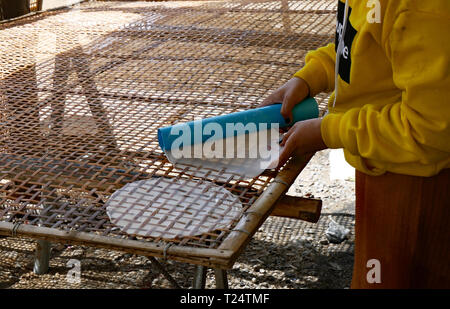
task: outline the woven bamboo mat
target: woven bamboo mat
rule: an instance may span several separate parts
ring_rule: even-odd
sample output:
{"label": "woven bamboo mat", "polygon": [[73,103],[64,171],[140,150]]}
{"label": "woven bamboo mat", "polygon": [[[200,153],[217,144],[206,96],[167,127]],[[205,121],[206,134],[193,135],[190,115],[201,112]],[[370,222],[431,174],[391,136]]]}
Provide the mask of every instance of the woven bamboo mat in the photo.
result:
{"label": "woven bamboo mat", "polygon": [[[124,233],[109,221],[104,204],[116,190],[131,182],[150,178],[191,179],[202,185],[209,183],[222,187],[238,197],[244,213],[270,184],[275,175],[267,173],[253,179],[236,178],[223,182],[205,173],[204,177],[192,177],[189,167],[177,169],[166,160],[157,143],[157,128],[181,122],[239,111],[254,107],[271,92],[288,80],[303,64],[306,51],[329,43],[334,39],[335,0],[283,1],[254,1],[87,2],[73,7],[35,15],[0,25],[0,221],[52,228],[56,230],[85,232],[97,235],[156,243],[169,242],[182,246],[200,248],[217,248],[239,221],[240,215],[227,227],[198,235],[172,239],[161,237],[141,237]],[[326,94],[317,97],[323,112],[327,98]]]}

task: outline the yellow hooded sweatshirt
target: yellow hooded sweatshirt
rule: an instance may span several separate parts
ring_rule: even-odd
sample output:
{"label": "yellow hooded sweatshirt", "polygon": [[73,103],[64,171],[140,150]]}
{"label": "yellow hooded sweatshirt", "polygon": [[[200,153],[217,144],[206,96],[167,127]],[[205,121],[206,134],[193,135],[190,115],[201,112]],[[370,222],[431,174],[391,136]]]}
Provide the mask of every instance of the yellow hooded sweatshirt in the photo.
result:
{"label": "yellow hooded sweatshirt", "polygon": [[[303,79],[309,84],[312,97],[320,92],[334,90],[329,102],[329,112],[322,120],[321,131],[325,144],[331,148],[344,148],[346,160],[357,169],[369,175],[380,175],[387,171],[402,174],[422,176],[431,176],[450,166],[450,0],[348,0],[339,2],[336,43],[318,49],[307,54],[305,67],[294,75]],[[340,57],[336,60],[338,45]]]}

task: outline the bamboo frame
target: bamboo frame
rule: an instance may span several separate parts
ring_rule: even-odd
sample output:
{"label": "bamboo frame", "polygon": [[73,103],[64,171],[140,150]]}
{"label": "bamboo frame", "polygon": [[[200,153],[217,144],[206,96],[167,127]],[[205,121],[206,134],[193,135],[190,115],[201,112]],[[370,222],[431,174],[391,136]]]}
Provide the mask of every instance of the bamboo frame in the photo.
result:
{"label": "bamboo frame", "polygon": [[[112,238],[83,232],[71,231],[64,231],[50,228],[20,224],[16,225],[8,222],[0,222],[0,235],[11,236],[25,236],[48,241],[61,243],[86,245],[144,255],[190,263],[215,268],[230,269],[241,252],[258,228],[270,214],[278,199],[286,192],[297,176],[306,165],[312,156],[308,156],[291,160],[275,179],[273,183],[268,187],[240,220],[235,229],[224,241],[218,249],[195,248],[173,245],[169,247],[163,244],[145,243],[137,240]],[[253,232],[244,232],[249,230]]]}
{"label": "bamboo frame", "polygon": [[[12,99],[22,100],[24,96],[36,106],[29,109],[27,104],[15,106],[17,123],[8,122],[7,134],[18,132],[19,137],[3,146],[8,150],[0,155],[0,161],[3,165],[2,178],[12,179],[13,194],[4,185],[0,190],[9,197],[3,198],[17,204],[14,214],[26,216],[16,223],[0,221],[0,234],[21,236],[56,242],[87,245],[117,250],[165,259],[170,259],[224,270],[230,268],[251,238],[312,156],[292,159],[278,174],[272,171],[256,179],[217,184],[225,187],[244,201],[244,214],[230,229],[192,239],[170,242],[163,239],[135,240],[123,233],[111,233],[110,225],[101,230],[88,216],[73,218],[57,210],[38,220],[24,210],[28,203],[40,204],[42,199],[53,197],[57,191],[66,188],[89,195],[95,201],[86,209],[98,214],[102,196],[108,196],[126,183],[150,177],[185,177],[188,171],[178,171],[166,161],[161,153],[156,151],[156,141],[147,138],[151,150],[137,150],[142,134],[131,136],[133,149],[118,149],[116,142],[111,140],[112,130],[102,116],[106,112],[95,98],[99,97],[119,105],[130,98],[114,88],[114,80],[131,80],[134,84],[124,90],[133,91],[132,99],[148,105],[149,114],[168,113],[164,119],[153,119],[152,125],[169,124],[197,113],[203,116],[240,110],[254,106],[254,102],[233,102],[226,90],[230,79],[239,77],[239,72],[254,71],[246,83],[250,85],[262,83],[256,78],[261,66],[283,68],[285,73],[299,66],[279,53],[277,60],[265,59],[265,55],[247,59],[241,53],[248,50],[270,49],[267,53],[278,52],[280,48],[293,49],[296,43],[305,41],[303,49],[319,46],[333,38],[320,20],[330,20],[328,11],[312,7],[304,10],[311,15],[311,22],[321,26],[314,30],[314,35],[304,32],[296,33],[288,7],[272,10],[271,14],[290,17],[283,24],[289,31],[268,36],[269,31],[265,29],[258,31],[236,28],[225,17],[223,27],[231,27],[225,33],[210,26],[201,29],[182,23],[206,23],[229,14],[251,16],[265,13],[266,2],[254,1],[263,8],[246,8],[253,1],[244,1],[232,9],[208,7],[204,9],[188,8],[186,17],[193,13],[194,21],[182,16],[176,22],[183,25],[173,25],[180,10],[150,8],[149,12],[160,12],[167,15],[161,21],[162,25],[147,29],[119,30],[108,35],[106,39],[136,42],[137,46],[124,44],[123,54],[116,55],[117,51],[111,48],[105,56],[101,50],[89,54],[95,61],[88,63],[80,47],[68,49],[64,40],[60,40],[63,51],[56,55],[54,90],[44,84],[38,91],[51,94],[52,112],[50,117],[55,125],[48,137],[30,138],[41,126],[35,111],[43,106],[30,95],[38,90],[29,88],[31,81],[33,57],[24,57],[21,64],[14,59],[13,64],[26,69],[0,76],[13,94]],[[70,74],[64,67],[71,62],[75,62],[75,70],[89,105],[86,111],[92,113],[99,131],[84,138],[79,132],[69,140],[61,138],[64,107],[58,104],[63,96],[80,96],[77,90],[70,87]],[[132,64],[131,68],[141,68],[140,62],[167,64],[165,74],[174,73],[167,81],[180,80],[181,88],[171,93],[168,86],[161,84],[161,89],[142,95],[138,92],[140,80],[126,70],[118,70],[126,60]],[[192,71],[206,58],[205,68],[190,79],[185,79],[186,72],[177,70],[172,64],[178,62],[180,45],[193,55],[180,55],[193,61]],[[16,35],[12,29],[8,34],[20,36],[21,26],[31,24],[36,20],[45,20],[45,16],[56,17],[58,10],[38,16],[32,15],[8,23],[18,26]],[[228,66],[226,72],[229,76],[223,80],[224,86],[211,86],[211,70],[222,66]],[[63,229],[55,228],[49,221],[59,215],[74,221]],[[210,44],[217,44],[217,52],[228,46],[232,57],[219,57],[215,54],[205,55],[211,48]],[[145,171],[133,165],[129,167],[123,165],[124,158],[132,160],[138,159],[151,167]],[[148,38],[162,40],[152,45],[153,53],[143,59],[141,53],[147,52]],[[264,87],[272,89],[279,81],[266,73]],[[80,160],[78,154],[88,149],[95,154],[91,161]],[[70,29],[58,29],[67,41],[75,40]],[[93,225],[89,232],[75,228],[82,219],[88,222],[77,226]],[[146,72],[139,72],[146,82],[154,82],[154,77]],[[198,91],[192,91],[182,85],[188,82],[199,87]],[[57,208],[60,201],[57,197],[46,204]],[[204,52],[191,50],[190,44],[202,47]],[[13,86],[29,92],[15,94]],[[240,67],[246,68],[235,74],[228,73]],[[250,91],[239,84],[236,91]],[[159,43],[172,48],[158,50]],[[214,98],[222,98],[221,104],[213,104]],[[256,89],[254,95],[263,95],[264,90]],[[7,29],[7,23],[1,23],[0,31]],[[98,151],[96,142],[107,148]],[[102,10],[100,5],[86,11]],[[24,224],[26,218],[33,220],[33,224]],[[56,149],[54,158],[46,155]],[[42,62],[44,69],[51,66],[47,62]],[[213,98],[206,98],[202,92],[209,93]],[[128,111],[118,110],[123,117]],[[3,90],[0,85],[0,102]],[[89,149],[89,142],[96,146]],[[158,66],[150,66],[157,72]],[[295,56],[301,59],[304,53]],[[322,96],[321,105],[327,96]],[[246,43],[236,46],[235,42]],[[168,92],[169,98],[163,97]]]}

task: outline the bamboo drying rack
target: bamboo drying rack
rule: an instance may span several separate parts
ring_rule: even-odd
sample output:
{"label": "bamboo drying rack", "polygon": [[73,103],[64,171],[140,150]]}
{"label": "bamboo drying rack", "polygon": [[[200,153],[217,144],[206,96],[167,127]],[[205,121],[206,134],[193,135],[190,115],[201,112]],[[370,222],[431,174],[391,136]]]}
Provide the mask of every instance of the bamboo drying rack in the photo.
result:
{"label": "bamboo drying rack", "polygon": [[[334,38],[335,4],[333,0],[279,1],[250,0],[236,1],[216,1],[118,2],[97,1],[37,14],[0,24],[0,174],[0,234],[32,237],[44,241],[88,245],[124,251],[159,258],[170,259],[223,270],[231,268],[242,250],[307,163],[311,157],[293,158],[278,174],[269,171],[254,179],[234,179],[224,183],[207,175],[200,179],[223,187],[238,196],[243,206],[242,214],[230,227],[201,235],[169,240],[126,234],[110,223],[103,204],[114,191],[133,181],[155,177],[193,178],[188,167],[181,170],[171,165],[158,147],[157,128],[185,121],[243,110],[254,107],[303,65],[306,52],[331,42]],[[326,98],[325,94],[317,97],[321,110],[325,110]]]}

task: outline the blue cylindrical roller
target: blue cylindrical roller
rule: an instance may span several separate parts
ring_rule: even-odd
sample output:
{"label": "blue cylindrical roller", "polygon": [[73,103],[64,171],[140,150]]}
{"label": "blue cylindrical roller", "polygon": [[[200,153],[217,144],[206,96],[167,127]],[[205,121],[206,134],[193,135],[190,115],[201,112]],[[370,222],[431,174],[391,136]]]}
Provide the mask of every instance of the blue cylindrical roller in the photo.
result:
{"label": "blue cylindrical roller", "polygon": [[[312,98],[308,98],[295,106],[293,110],[293,121],[288,124],[280,113],[282,104],[275,104],[267,106],[219,116],[192,121],[158,129],[158,140],[162,151],[171,150],[173,142],[188,129],[191,134],[191,144],[202,143],[212,138],[212,134],[194,134],[195,128],[202,128],[211,123],[219,124],[224,134],[227,132],[226,128],[227,124],[235,124],[240,123],[245,126],[251,123],[256,124],[256,130],[260,129],[260,124],[267,124],[267,128],[270,128],[271,124],[278,124],[280,128],[286,127],[295,122],[308,119],[317,118],[319,113],[317,102]],[[237,135],[237,131],[233,131],[233,135]],[[251,130],[247,130],[246,133],[251,133]],[[229,137],[225,135],[223,138]]]}

